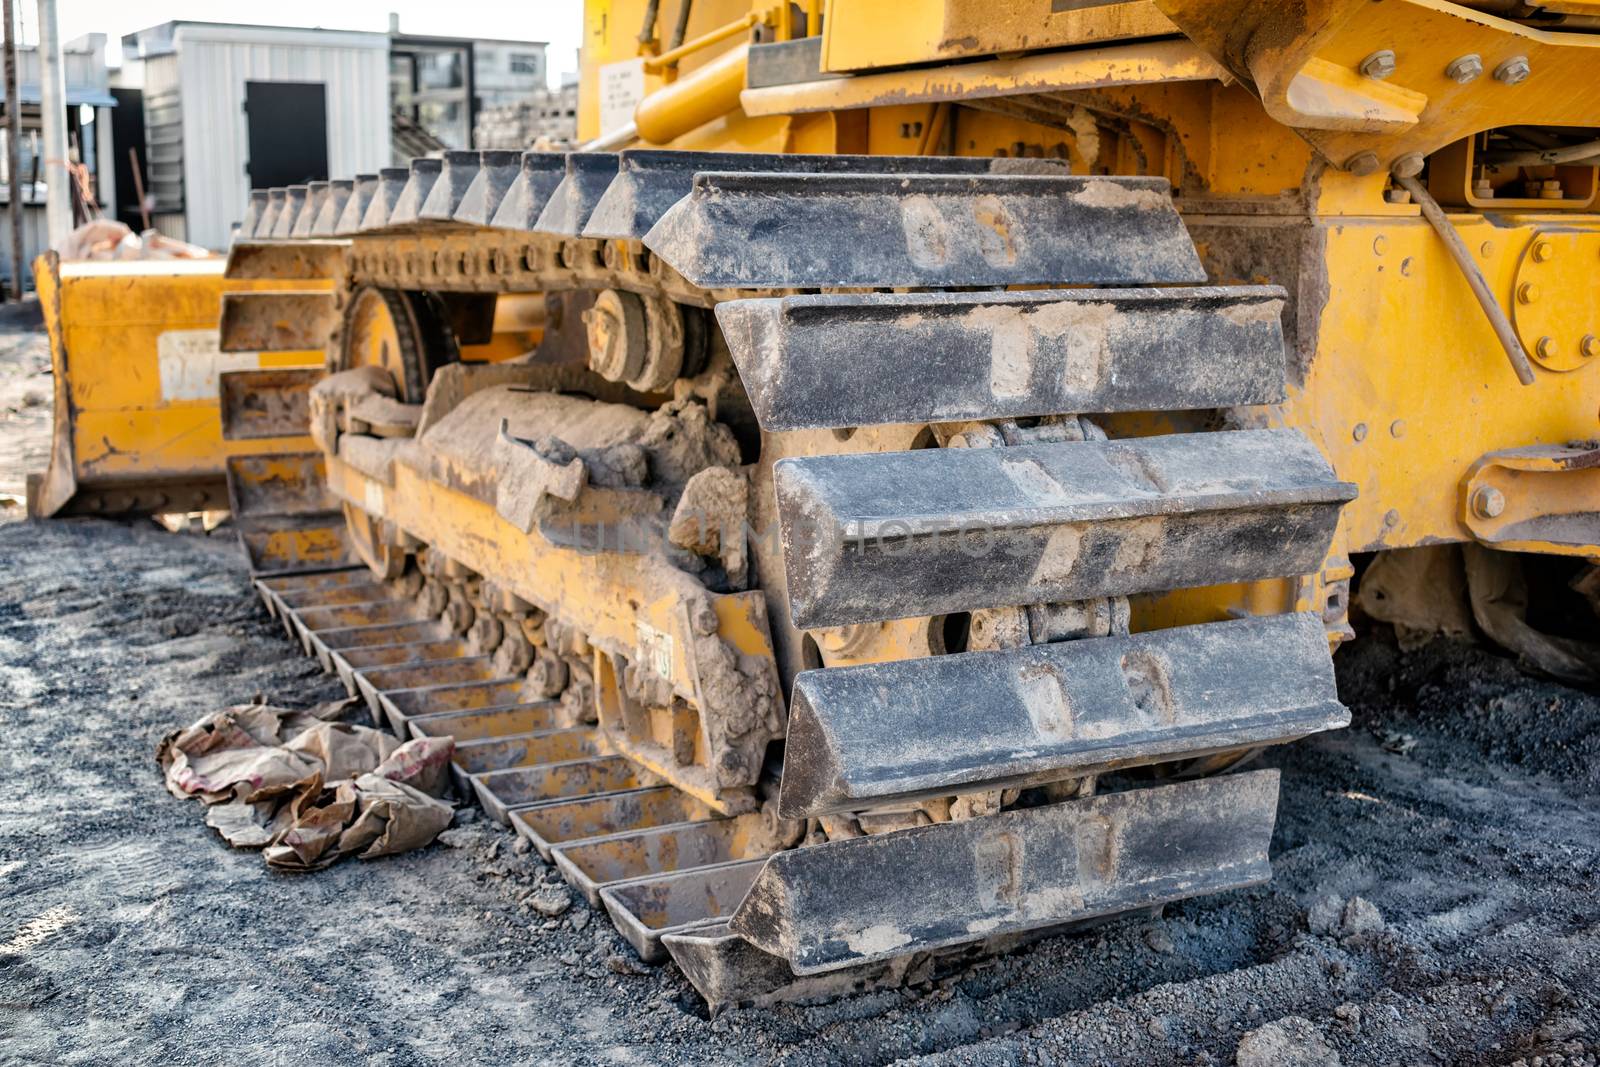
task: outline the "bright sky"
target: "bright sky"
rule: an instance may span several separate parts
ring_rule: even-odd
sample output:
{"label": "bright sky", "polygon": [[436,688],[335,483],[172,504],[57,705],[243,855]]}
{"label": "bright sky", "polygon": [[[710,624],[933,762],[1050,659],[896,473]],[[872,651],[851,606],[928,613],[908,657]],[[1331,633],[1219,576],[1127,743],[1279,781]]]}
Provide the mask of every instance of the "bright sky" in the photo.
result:
{"label": "bright sky", "polygon": [[[173,20],[252,23],[386,32],[389,12],[399,13],[402,32],[439,36],[549,41],[548,64],[552,85],[558,84],[560,73],[577,70],[583,0],[335,0],[274,0],[270,3],[219,0],[57,0],[57,17],[63,42],[94,31],[108,34],[113,61],[122,35]],[[17,2],[24,42],[37,41],[36,6],[28,0]]]}

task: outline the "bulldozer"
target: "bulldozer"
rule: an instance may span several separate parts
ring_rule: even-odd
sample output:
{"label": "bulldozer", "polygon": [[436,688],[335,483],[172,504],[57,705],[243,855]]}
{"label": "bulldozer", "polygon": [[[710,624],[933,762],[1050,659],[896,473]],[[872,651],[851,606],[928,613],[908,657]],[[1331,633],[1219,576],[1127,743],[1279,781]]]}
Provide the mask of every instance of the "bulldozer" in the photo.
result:
{"label": "bulldozer", "polygon": [[230,280],[273,284],[221,294],[221,351],[322,351],[326,370],[296,410],[312,448],[228,458],[230,496],[262,598],[290,633],[402,736],[453,736],[457,787],[529,842],[650,961],[672,960],[714,1008],[914,982],[1027,940],[1268,880],[1279,772],[1250,766],[1262,748],[1345,726],[1331,656],[1352,637],[1351,598],[1385,559],[1428,546],[1594,560],[1600,383],[1600,3],[1577,0],[1312,0],[1294,6],[1224,0],[810,0],[587,0],[577,145],[568,151],[450,151],[397,168],[251,193],[226,268]]}

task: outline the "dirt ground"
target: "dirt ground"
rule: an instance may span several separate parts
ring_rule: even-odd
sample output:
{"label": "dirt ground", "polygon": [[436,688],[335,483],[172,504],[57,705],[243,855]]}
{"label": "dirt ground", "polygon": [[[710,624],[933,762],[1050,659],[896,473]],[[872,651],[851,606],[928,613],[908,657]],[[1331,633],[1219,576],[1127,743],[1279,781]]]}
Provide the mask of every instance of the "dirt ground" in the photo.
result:
{"label": "dirt ground", "polygon": [[[310,705],[340,692],[257,605],[230,535],[167,534],[152,524],[79,520],[33,523],[0,506],[0,1063],[643,1063],[1230,1064],[1597,1064],[1600,1051],[1600,697],[1532,677],[1492,650],[1443,642],[1403,653],[1381,629],[1337,656],[1342,693],[1356,716],[1351,729],[1273,751],[1265,762],[1284,771],[1272,882],[1039,944],[929,986],[810,1005],[728,1011],[713,1021],[673,968],[640,966],[608,922],[581,906],[546,920],[525,901],[555,876],[507,832],[467,812],[445,842],[413,854],[298,876],[268,872],[257,854],[229,849],[188,804],[165,793],[152,754],[161,734],[210,710],[260,694],[277,704]],[[36,337],[0,333],[0,493],[21,493],[20,459],[39,464],[48,420],[27,391],[49,392]]]}

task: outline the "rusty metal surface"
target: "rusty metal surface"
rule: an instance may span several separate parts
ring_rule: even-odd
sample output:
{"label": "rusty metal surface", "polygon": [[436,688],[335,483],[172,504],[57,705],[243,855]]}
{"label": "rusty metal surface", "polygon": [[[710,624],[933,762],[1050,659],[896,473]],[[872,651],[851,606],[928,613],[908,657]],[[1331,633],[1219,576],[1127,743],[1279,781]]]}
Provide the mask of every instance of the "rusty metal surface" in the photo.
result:
{"label": "rusty metal surface", "polygon": [[974,285],[1199,283],[1206,276],[1174,207],[1166,179],[1033,175],[843,175],[698,173],[691,194],[670,209],[644,239],[645,246],[700,288],[739,288],[883,286],[937,287]]}
{"label": "rusty metal surface", "polygon": [[325,347],[339,323],[340,315],[336,294],[326,289],[300,292],[294,291],[230,292],[222,295],[219,348],[225,352],[272,352],[317,350]]}
{"label": "rusty metal surface", "polygon": [[658,778],[621,756],[603,757],[546,763],[538,766],[505,768],[473,776],[472,784],[480,805],[499,822],[508,826],[512,809],[552,800],[573,798],[590,794],[647,787],[660,784]]}
{"label": "rusty metal surface", "polygon": [[251,440],[304,435],[308,432],[310,419],[309,396],[311,388],[323,375],[322,370],[273,369],[253,371],[227,371],[219,375],[221,432],[224,440]]}
{"label": "rusty metal surface", "polygon": [[796,677],[778,811],[784,818],[800,818],[986,789],[1018,786],[1250,746],[1276,743],[1349,724],[1349,713],[1338,701],[1324,627],[1318,615],[1303,613],[1174,628],[1139,634],[805,672]]}
{"label": "rusty metal surface", "polygon": [[513,826],[519,834],[529,839],[546,860],[550,859],[552,847],[562,843],[605,835],[710,818],[715,814],[706,804],[670,786],[657,786],[603,793],[580,798],[551,801],[513,810],[510,814]]}
{"label": "rusty metal surface", "polygon": [[975,940],[1260,883],[1270,877],[1268,853],[1277,800],[1278,772],[1258,771],[1106,795],[791,850],[769,858],[729,926],[764,951],[787,958],[797,974],[809,974]]}
{"label": "rusty metal surface", "polygon": [[341,272],[349,245],[347,241],[322,239],[290,242],[257,239],[237,241],[229,248],[225,276],[230,279],[306,280],[334,278]]}
{"label": "rusty metal surface", "polygon": [[660,962],[668,957],[660,938],[709,926],[735,913],[762,869],[762,860],[684,871],[608,887],[601,891],[601,899],[617,928],[646,962]]}
{"label": "rusty metal surface", "polygon": [[763,428],[769,431],[1081,413],[1182,410],[1280,402],[1284,397],[1285,367],[1280,315],[1285,294],[1275,287],[1085,290],[1085,289],[971,294],[939,293],[801,296],[727,301],[716,305],[716,316]]}
{"label": "rusty metal surface", "polygon": [[1066,601],[1304,573],[1321,566],[1343,503],[1353,497],[1355,488],[1336,479],[1316,448],[1296,430],[1249,431],[995,448],[949,448],[890,453],[804,457],[779,461],[774,472],[793,620],[798,627],[811,628],[990,607]]}
{"label": "rusty metal surface", "polygon": [[451,737],[460,740],[474,740],[554,729],[565,725],[558,705],[547,701],[504,705],[491,698],[484,704],[450,711],[411,716],[407,721],[410,732],[413,737]]}
{"label": "rusty metal surface", "polygon": [[609,885],[694,868],[764,857],[774,851],[768,834],[763,831],[761,815],[753,813],[734,817],[705,820],[652,828],[555,846],[551,851],[555,864],[570,884],[582,892],[592,906],[600,906],[600,890]]}

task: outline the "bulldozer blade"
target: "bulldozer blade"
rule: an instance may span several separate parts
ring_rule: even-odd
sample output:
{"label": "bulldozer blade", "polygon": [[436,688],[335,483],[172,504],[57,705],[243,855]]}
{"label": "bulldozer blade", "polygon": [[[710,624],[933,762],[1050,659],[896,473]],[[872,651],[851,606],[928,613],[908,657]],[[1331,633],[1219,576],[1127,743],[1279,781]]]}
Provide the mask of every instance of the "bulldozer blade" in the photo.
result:
{"label": "bulldozer blade", "polygon": [[589,759],[575,759],[536,766],[501,769],[474,776],[472,782],[477,798],[486,812],[503,825],[510,825],[510,809],[551,800],[574,798],[591,794],[659,785],[659,779],[622,756],[606,756]]}
{"label": "bulldozer blade", "polygon": [[534,226],[534,231],[578,237],[606,189],[617,173],[617,154],[583,152],[567,154],[564,178],[553,192]]}
{"label": "bulldozer blade", "polygon": [[644,239],[646,247],[700,288],[865,287],[941,287],[979,285],[1200,283],[1207,277],[1171,200],[1166,179],[1038,175],[863,175],[698,173],[691,194],[669,210]]}
{"label": "bulldozer blade", "polygon": [[[642,239],[671,206],[692,192],[695,174],[703,172],[861,173],[894,174],[983,174],[1008,165],[1015,167],[1024,161],[969,157],[768,154],[644,149],[619,152],[617,171],[583,228],[584,237],[608,239]],[[1025,164],[1032,173],[1067,172],[1064,162],[1028,159]]]}
{"label": "bulldozer blade", "polygon": [[327,180],[316,180],[308,183],[305,201],[296,217],[294,224],[288,236],[292,239],[299,240],[309,239],[313,236],[312,231],[315,221],[327,203],[331,183]]}
{"label": "bulldozer blade", "polygon": [[368,232],[383,229],[389,225],[390,216],[398,203],[410,179],[410,168],[405,166],[381,168],[378,173],[378,182],[372,198],[359,223],[358,232]]}
{"label": "bulldozer blade", "polygon": [[332,232],[334,236],[350,236],[359,231],[362,219],[369,208],[377,192],[379,179],[378,174],[357,174],[352,181],[351,192],[334,224]]}
{"label": "bulldozer blade", "polygon": [[1119,636],[805,672],[795,678],[779,804],[779,817],[797,819],[961,793],[1029,785],[1226,750],[1280,743],[1349,724],[1350,714],[1338,701],[1325,629],[1319,616],[1307,613],[1236,620]]}
{"label": "bulldozer blade", "polygon": [[565,175],[565,156],[559,153],[525,152],[521,157],[518,174],[495,211],[490,223],[495,228],[529,231],[534,229],[542,212]]}
{"label": "bulldozer blade", "polygon": [[1337,480],[1319,451],[1297,430],[1273,429],[987,448],[947,448],[784,459],[774,469],[792,618],[803,629],[1002,606],[1068,601],[1309,573],[1322,565],[1342,504],[1355,496],[1355,486]]}
{"label": "bulldozer blade", "polygon": [[624,832],[712,818],[716,813],[702,802],[670,786],[657,786],[604,793],[573,799],[551,801],[510,810],[511,821],[518,833],[527,838],[548,862],[554,845]]}
{"label": "bulldozer blade", "polygon": [[601,906],[600,892],[606,886],[677,871],[765,857],[774,851],[766,838],[759,812],[727,818],[719,818],[658,827],[553,847],[553,860],[568,882],[578,889],[593,907]]}
{"label": "bulldozer blade", "polygon": [[616,927],[644,961],[656,964],[668,958],[661,938],[723,923],[737,909],[767,861],[758,860],[676,872],[659,877],[609,886],[601,890],[601,900]]}
{"label": "bulldozer blade", "polygon": [[230,247],[224,274],[228,279],[245,280],[331,280],[342,269],[349,242],[341,240],[316,240],[289,243],[257,240],[251,241],[237,241]]}
{"label": "bulldozer blade", "polygon": [[476,150],[451,150],[444,153],[438,178],[432,185],[426,197],[417,210],[417,219],[428,222],[454,224],[457,210],[480,170],[480,152]]}
{"label": "bulldozer blade", "polygon": [[354,179],[334,179],[329,181],[327,194],[312,224],[308,235],[312,237],[331,237],[335,235],[338,222],[352,194],[354,183]]}
{"label": "bulldozer blade", "polygon": [[829,295],[735,300],[718,304],[715,312],[762,427],[770,431],[1082,413],[1185,410],[1281,402],[1286,394],[1282,321],[1283,290],[1265,286],[1225,288],[1043,290],[1022,292]]}
{"label": "bulldozer blade", "polygon": [[419,213],[442,173],[443,161],[437,158],[419,157],[410,161],[408,179],[388,214],[387,226],[391,228],[411,225],[418,221]]}
{"label": "bulldozer blade", "polygon": [[333,293],[325,290],[305,291],[280,290],[256,292],[230,292],[222,294],[219,348],[223,352],[302,351],[322,348],[338,323],[339,314]]}
{"label": "bulldozer blade", "polygon": [[322,370],[273,369],[253,371],[229,371],[219,374],[220,416],[223,441],[233,441],[303,436],[309,432],[309,397],[311,388],[325,375]]}
{"label": "bulldozer blade", "polygon": [[272,230],[264,236],[277,240],[287,240],[291,238],[299,217],[305,206],[309,189],[307,185],[291,185],[286,187],[284,203],[274,222]]}
{"label": "bulldozer blade", "polygon": [[308,570],[342,568],[358,562],[347,538],[346,523],[326,487],[321,452],[234,456],[227,458],[225,470],[230,508],[253,575]]}
{"label": "bulldozer blade", "polygon": [[461,223],[479,226],[490,226],[497,210],[520,172],[522,152],[484,149],[480,154],[478,168],[470,184],[460,199],[453,213],[454,220]]}
{"label": "bulldozer blade", "polygon": [[1270,878],[1268,850],[1275,817],[1279,773],[1269,770],[1202,779],[850,839],[779,853],[769,858],[730,922],[731,929],[765,951],[786,958],[797,974],[815,974],[872,961],[1258,884]]}

